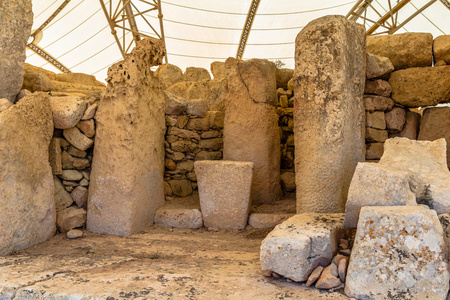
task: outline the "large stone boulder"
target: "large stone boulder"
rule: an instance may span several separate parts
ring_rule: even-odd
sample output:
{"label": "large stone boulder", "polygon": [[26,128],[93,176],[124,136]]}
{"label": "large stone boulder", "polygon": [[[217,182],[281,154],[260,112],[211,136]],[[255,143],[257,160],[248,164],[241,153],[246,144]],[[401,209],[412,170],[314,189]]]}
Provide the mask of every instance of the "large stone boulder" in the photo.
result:
{"label": "large stone boulder", "polygon": [[211,78],[210,74],[209,74],[208,70],[204,69],[205,68],[191,67],[187,67],[183,75],[184,80],[187,81],[197,81],[210,80]]}
{"label": "large stone boulder", "polygon": [[275,64],[266,60],[254,59],[247,61],[241,61],[230,57],[226,62],[228,81],[228,95],[225,106],[223,160],[242,161],[254,162],[254,170],[252,188],[252,203],[271,203],[279,199],[281,195],[280,174],[280,137],[276,107],[277,102],[276,95]]}
{"label": "large stone boulder", "polygon": [[52,114],[48,98],[45,94],[35,94],[24,98],[15,105],[0,114],[0,208],[0,256],[13,251],[23,249],[44,241],[52,237],[56,230],[55,223],[56,214],[55,210],[54,187],[52,171],[48,159],[48,147],[53,134]]}
{"label": "large stone boulder", "polygon": [[380,56],[388,57],[395,68],[396,69],[404,69],[414,67],[426,67],[432,65],[433,51],[432,53],[433,39],[432,33],[403,33],[402,34],[371,36],[367,37],[367,52]]}
{"label": "large stone boulder", "polygon": [[450,35],[442,35],[435,38],[433,44],[433,49],[435,61],[443,60],[444,61],[448,64],[450,64]]}
{"label": "large stone boulder", "polygon": [[409,173],[409,184],[413,193],[415,193],[417,203],[426,205],[435,210],[439,214],[450,212],[450,172],[447,166],[447,160],[446,142],[443,138],[433,141],[420,141],[410,140],[406,138],[395,138],[386,140],[384,148],[384,153],[379,163],[380,166],[385,166],[392,169]]}
{"label": "large stone boulder", "polygon": [[365,32],[362,26],[341,16],[326,16],[310,22],[297,36],[296,43],[294,83],[294,116],[295,162],[297,193],[297,212],[343,212],[351,179],[357,163],[365,159],[363,90],[366,77],[365,72],[366,55],[365,50]]}
{"label": "large stone boulder", "polygon": [[262,272],[271,271],[297,282],[306,281],[311,273],[318,265],[323,264],[323,268],[330,263],[337,249],[337,245],[340,237],[343,219],[343,214],[338,214],[302,213],[292,217],[276,227],[263,241],[261,245],[260,257]]}
{"label": "large stone boulder", "polygon": [[350,187],[346,207],[345,218],[343,226],[344,229],[356,228],[360,213],[361,208],[365,206],[385,206],[416,205],[415,195],[411,191],[409,185],[409,176],[407,172],[394,170],[386,166],[379,166],[379,164],[369,163],[359,163],[356,169]]}
{"label": "large stone boulder", "polygon": [[423,113],[422,121],[420,127],[418,139],[432,141],[441,138],[445,138],[447,145],[447,164],[450,169],[450,107],[436,107],[434,108],[426,108]]}
{"label": "large stone boulder", "polygon": [[32,0],[5,0],[0,2],[0,26],[1,30],[0,35],[0,98],[6,98],[14,103],[17,94],[19,93],[22,86],[24,72],[25,50],[28,38],[29,38],[33,21]]}
{"label": "large stone boulder", "polygon": [[394,206],[390,207],[362,207],[354,245],[352,251],[346,279],[345,292],[347,296],[359,299],[446,299],[449,286],[449,276],[445,259],[445,245],[443,237],[443,230],[435,211],[421,206]]}
{"label": "large stone boulder", "polygon": [[96,114],[97,127],[94,153],[89,191],[87,223],[87,229],[94,232],[118,235],[125,235],[134,233],[152,224],[155,212],[164,202],[164,189],[163,180],[164,166],[165,102],[163,93],[158,80],[149,69],[161,62],[165,52],[164,46],[160,40],[148,38],[140,41],[124,61],[117,63],[110,68],[108,74],[106,91],[101,101]]}
{"label": "large stone boulder", "polygon": [[450,102],[450,66],[443,66],[439,67],[413,68],[392,72],[389,82],[392,88],[392,93],[391,98],[397,103],[403,106],[410,107],[433,106],[439,103],[445,103]]}

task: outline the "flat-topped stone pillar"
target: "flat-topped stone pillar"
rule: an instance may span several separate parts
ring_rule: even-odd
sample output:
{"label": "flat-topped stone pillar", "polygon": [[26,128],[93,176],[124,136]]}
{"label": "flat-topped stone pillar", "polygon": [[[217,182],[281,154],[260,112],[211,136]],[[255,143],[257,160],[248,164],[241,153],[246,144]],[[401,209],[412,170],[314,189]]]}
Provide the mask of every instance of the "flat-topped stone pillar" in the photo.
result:
{"label": "flat-topped stone pillar", "polygon": [[126,59],[115,64],[109,69],[107,81],[108,85],[99,105],[96,115],[97,127],[88,202],[87,227],[89,231],[106,234],[119,235],[132,234],[152,224],[156,210],[164,204],[163,174],[164,170],[165,99],[159,82],[150,70],[150,67],[160,63],[165,52],[162,42],[155,39],[145,39],[138,42],[136,47]]}
{"label": "flat-topped stone pillar", "polygon": [[254,163],[254,171],[252,187],[252,203],[271,203],[279,199],[281,195],[280,174],[280,141],[277,111],[275,64],[267,60],[253,59],[246,61],[241,61],[230,57],[225,64],[227,70],[228,86],[228,96],[225,102],[224,137],[224,145],[223,154],[224,160],[241,161],[249,161]]}
{"label": "flat-topped stone pillar", "polygon": [[349,186],[357,163],[363,161],[365,157],[363,96],[365,77],[365,64],[366,60],[364,27],[341,16],[325,16],[309,23],[298,35],[296,39],[294,83],[294,132],[297,205],[297,212],[310,212],[335,213],[344,211]]}
{"label": "flat-topped stone pillar", "polygon": [[204,223],[206,227],[217,227],[223,229],[243,229],[246,227],[251,201],[250,196],[253,171],[253,162],[223,161],[205,161],[196,161],[194,165],[197,176],[198,187],[199,191],[200,205]]}

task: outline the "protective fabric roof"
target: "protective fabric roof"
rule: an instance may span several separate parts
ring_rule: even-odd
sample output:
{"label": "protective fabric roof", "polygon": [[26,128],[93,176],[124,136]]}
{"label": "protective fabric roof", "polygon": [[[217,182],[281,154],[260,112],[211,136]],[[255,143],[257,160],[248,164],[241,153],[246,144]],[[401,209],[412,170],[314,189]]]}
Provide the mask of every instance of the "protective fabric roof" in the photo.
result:
{"label": "protective fabric roof", "polygon": [[[202,67],[208,69],[213,61],[223,61],[230,56],[235,58],[244,25],[252,0],[230,0],[224,1],[202,0],[162,0],[161,4],[166,45],[169,63],[177,65],[182,69],[191,66]],[[113,63],[123,58],[112,34],[99,1],[95,0],[71,0],[65,8],[44,28],[42,37],[38,45],[74,72],[79,72],[96,75],[97,79],[103,81],[106,77],[107,68]],[[279,60],[285,63],[284,67],[294,68],[294,49],[295,37],[308,22],[321,16],[337,14],[346,16],[357,0],[317,0],[313,1],[291,0],[261,0],[248,39],[243,58],[265,58],[273,61]],[[435,37],[444,34],[450,34],[450,10],[440,1],[436,1],[397,32],[430,32]],[[33,0],[34,23],[33,29],[39,28],[65,0]],[[377,13],[383,15],[389,11],[389,0],[374,0],[372,4],[374,11],[368,11],[366,17],[373,20],[378,19]],[[398,19],[406,18],[430,0],[412,0],[399,11]],[[60,71],[28,49],[26,62],[56,72]],[[156,10],[145,14],[149,22],[159,31],[159,23]],[[142,20],[136,18],[138,28],[143,32],[156,36]],[[144,0],[133,0],[134,4],[142,11],[147,7]],[[105,0],[106,6],[111,1],[114,7],[119,0]],[[132,33],[126,33],[125,38],[130,39]],[[123,32],[118,32],[119,38],[123,38]],[[368,29],[373,24],[365,24]],[[358,23],[365,22],[359,18]]]}

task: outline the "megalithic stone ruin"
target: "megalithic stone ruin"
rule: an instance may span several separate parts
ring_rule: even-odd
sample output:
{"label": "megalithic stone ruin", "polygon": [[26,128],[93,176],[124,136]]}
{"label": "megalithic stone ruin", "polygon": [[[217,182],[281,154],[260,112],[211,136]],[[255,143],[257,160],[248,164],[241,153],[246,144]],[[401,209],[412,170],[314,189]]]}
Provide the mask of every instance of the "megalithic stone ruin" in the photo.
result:
{"label": "megalithic stone ruin", "polygon": [[296,178],[297,212],[315,212],[330,213],[343,212],[351,179],[358,162],[364,161],[365,148],[364,139],[364,116],[363,95],[365,76],[365,34],[364,27],[341,16],[325,16],[309,23],[298,35],[296,39],[294,83],[294,92],[295,98],[294,109],[295,161]]}
{"label": "megalithic stone ruin", "polygon": [[137,46],[124,60],[113,65],[108,71],[107,86],[106,91],[102,98],[96,114],[97,128],[88,203],[87,229],[93,232],[117,235],[125,235],[134,233],[152,224],[155,212],[164,202],[163,174],[164,166],[165,99],[158,80],[149,68],[160,63],[166,51],[161,41],[154,39],[145,39],[138,42]]}
{"label": "megalithic stone ruin", "polygon": [[228,58],[225,63],[227,71],[229,93],[225,103],[224,138],[224,145],[223,156],[225,160],[254,162],[254,169],[252,187],[252,203],[271,203],[279,199],[281,195],[280,176],[280,140],[278,124],[278,117],[276,113],[277,100],[276,93],[275,64],[267,60],[253,59],[244,62],[233,58]]}

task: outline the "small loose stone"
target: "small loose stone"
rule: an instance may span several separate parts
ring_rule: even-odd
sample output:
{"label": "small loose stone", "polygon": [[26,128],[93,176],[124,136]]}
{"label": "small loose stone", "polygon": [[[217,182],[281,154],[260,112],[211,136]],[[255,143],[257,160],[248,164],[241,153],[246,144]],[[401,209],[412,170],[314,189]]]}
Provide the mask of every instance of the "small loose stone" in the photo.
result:
{"label": "small loose stone", "polygon": [[67,238],[71,239],[75,239],[80,238],[84,235],[83,231],[75,229],[71,229],[73,230],[69,230],[66,235],[67,237]]}
{"label": "small loose stone", "polygon": [[341,282],[345,282],[347,266],[347,258],[346,258],[339,260],[338,269],[338,274],[341,281]]}
{"label": "small loose stone", "polygon": [[308,287],[315,283],[320,276],[324,268],[321,266],[317,266],[319,267],[315,268],[308,278],[307,283],[306,281],[306,286]]}

